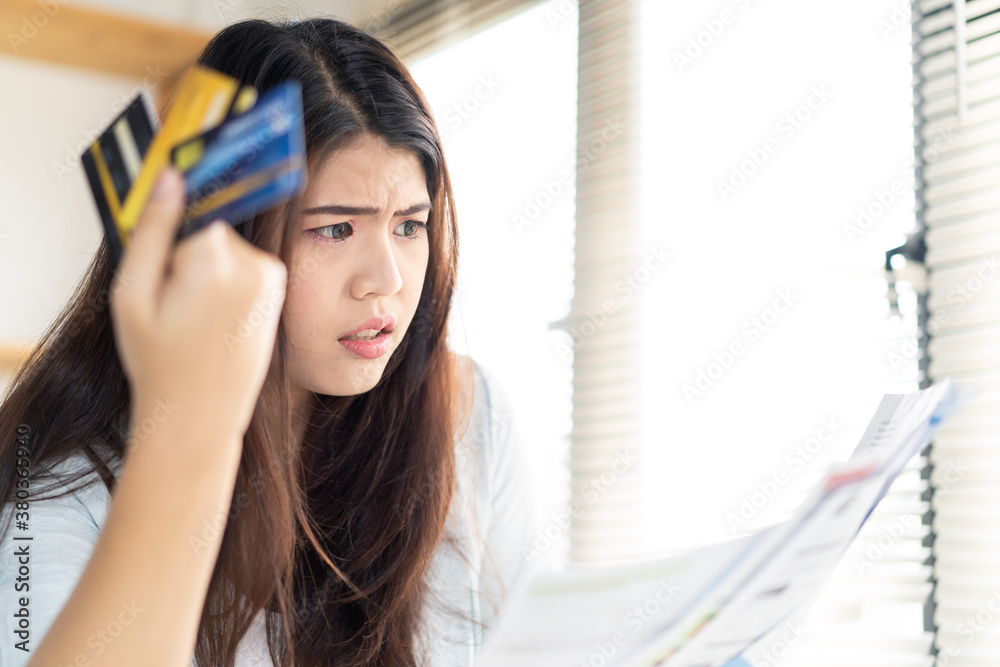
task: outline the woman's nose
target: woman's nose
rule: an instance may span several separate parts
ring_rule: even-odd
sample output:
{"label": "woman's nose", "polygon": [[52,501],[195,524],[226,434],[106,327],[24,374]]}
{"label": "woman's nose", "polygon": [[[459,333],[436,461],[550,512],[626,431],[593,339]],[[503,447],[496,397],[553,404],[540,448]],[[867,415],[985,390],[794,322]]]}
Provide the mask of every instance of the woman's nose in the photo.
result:
{"label": "woman's nose", "polygon": [[386,235],[378,234],[364,247],[364,251],[359,255],[351,287],[352,295],[356,298],[363,298],[371,292],[385,297],[394,294],[402,288],[402,281],[395,250],[391,239]]}

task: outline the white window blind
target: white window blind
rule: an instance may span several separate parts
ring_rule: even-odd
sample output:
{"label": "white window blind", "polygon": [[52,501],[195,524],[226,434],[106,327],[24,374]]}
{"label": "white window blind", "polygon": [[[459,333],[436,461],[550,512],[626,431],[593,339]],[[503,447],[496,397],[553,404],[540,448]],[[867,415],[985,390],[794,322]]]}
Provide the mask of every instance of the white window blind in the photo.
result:
{"label": "white window blind", "polygon": [[388,42],[403,59],[409,61],[415,60],[440,50],[525,9],[541,0],[418,0],[407,2],[403,0],[393,0],[385,10],[377,15],[373,24],[364,27]]}
{"label": "white window blind", "polygon": [[639,416],[639,299],[629,297],[627,279],[643,269],[639,250],[638,185],[638,0],[594,0],[579,3],[575,244],[574,255],[574,293],[569,315],[550,326],[570,334],[573,369],[573,412],[571,442],[571,516],[569,559],[575,562],[609,561],[637,556],[642,548]]}
{"label": "white window blind", "polygon": [[[1000,272],[1000,0],[950,1],[917,2],[914,11],[917,64],[916,94],[917,130],[924,145],[925,167],[917,172],[920,211],[926,230],[928,369],[931,380],[946,378],[981,388],[977,399],[940,432],[932,446],[933,567],[936,586],[932,608],[938,667],[985,667],[1000,664],[1000,411]],[[955,140],[938,151],[931,140],[944,132],[951,132]]]}

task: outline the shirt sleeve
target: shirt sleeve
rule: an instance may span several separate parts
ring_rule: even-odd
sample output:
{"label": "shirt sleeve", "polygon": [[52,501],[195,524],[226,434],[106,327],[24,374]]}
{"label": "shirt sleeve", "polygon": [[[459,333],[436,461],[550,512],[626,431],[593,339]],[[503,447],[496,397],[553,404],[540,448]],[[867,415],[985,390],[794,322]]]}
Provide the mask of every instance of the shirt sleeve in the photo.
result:
{"label": "shirt sleeve", "polygon": [[[7,667],[23,667],[37,648],[62,609],[79,580],[97,541],[110,497],[104,484],[95,473],[88,487],[61,497],[28,501],[27,517],[15,516],[0,542],[0,665]],[[79,653],[91,660],[102,652],[115,629],[95,621],[93,634]],[[0,529],[5,525],[11,513],[17,511],[14,502],[7,502],[0,511]],[[66,664],[76,664],[77,656],[67,657]],[[44,496],[53,494],[46,488]]]}
{"label": "shirt sleeve", "polygon": [[478,644],[484,643],[490,635],[510,593],[522,584],[530,567],[528,555],[540,521],[535,510],[535,478],[527,458],[520,430],[507,393],[491,372],[474,362],[482,383],[476,389],[487,393],[488,413],[485,426],[488,434],[486,438],[487,486],[491,502],[486,535],[486,544],[479,584],[479,608],[486,627]]}

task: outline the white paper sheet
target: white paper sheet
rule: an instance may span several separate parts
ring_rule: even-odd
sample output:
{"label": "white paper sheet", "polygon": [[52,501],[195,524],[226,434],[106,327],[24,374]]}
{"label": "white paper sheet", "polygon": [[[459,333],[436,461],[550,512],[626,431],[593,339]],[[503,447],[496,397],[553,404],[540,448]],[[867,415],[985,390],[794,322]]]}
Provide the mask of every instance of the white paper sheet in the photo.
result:
{"label": "white paper sheet", "polygon": [[886,395],[848,462],[831,468],[789,521],[740,539],[700,549],[681,556],[602,567],[574,568],[545,564],[532,570],[523,585],[513,592],[476,667],[652,667],[718,667],[738,658],[744,650],[785,624],[810,603],[823,580],[851,544],[868,516],[909,459],[923,449],[943,422],[967,402],[972,393],[947,381],[907,395]]}

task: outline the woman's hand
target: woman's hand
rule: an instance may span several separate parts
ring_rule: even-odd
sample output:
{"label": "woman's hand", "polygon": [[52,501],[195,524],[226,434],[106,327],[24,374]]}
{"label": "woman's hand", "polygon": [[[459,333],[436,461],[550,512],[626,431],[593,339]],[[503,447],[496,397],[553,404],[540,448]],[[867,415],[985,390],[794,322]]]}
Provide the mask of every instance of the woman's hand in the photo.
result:
{"label": "woman's hand", "polygon": [[241,440],[248,427],[269,366],[285,294],[287,271],[280,259],[248,243],[225,221],[215,221],[171,247],[180,224],[184,205],[184,179],[174,167],[165,167],[138,221],[122,259],[109,302],[118,350],[132,390],[133,415],[137,406],[175,405],[206,428],[237,436]]}

